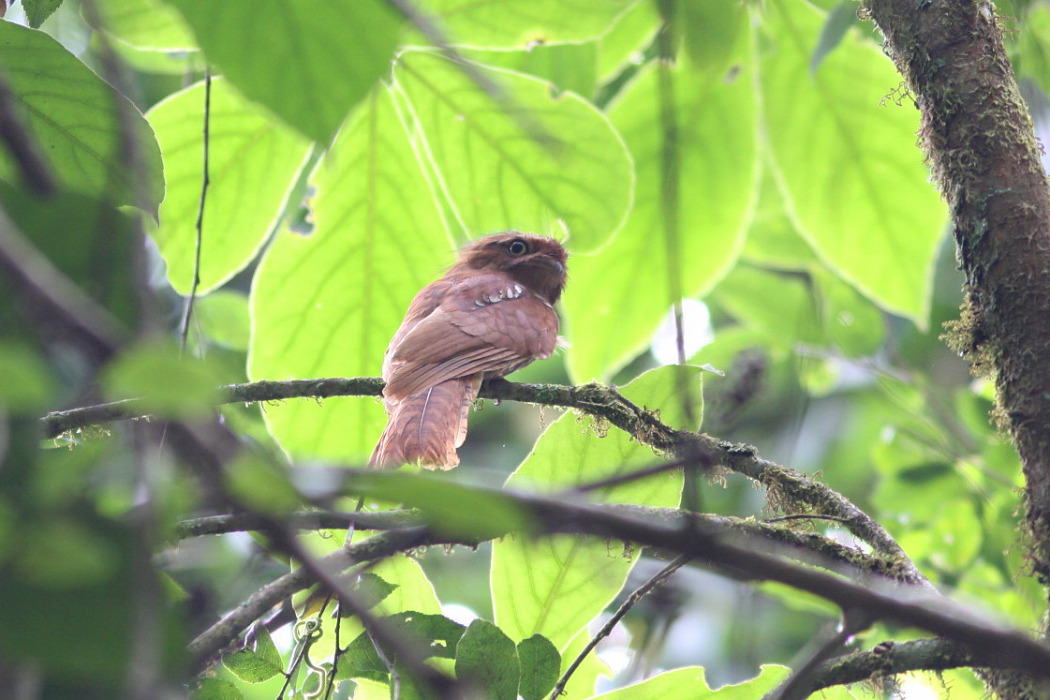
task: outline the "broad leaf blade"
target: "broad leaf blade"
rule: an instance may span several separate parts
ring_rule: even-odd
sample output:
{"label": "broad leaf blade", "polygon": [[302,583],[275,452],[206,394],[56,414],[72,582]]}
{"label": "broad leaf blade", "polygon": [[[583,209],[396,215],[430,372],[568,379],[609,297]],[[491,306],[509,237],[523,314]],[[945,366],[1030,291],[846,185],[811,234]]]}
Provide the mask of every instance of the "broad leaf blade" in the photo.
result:
{"label": "broad leaf blade", "polygon": [[[656,69],[648,69],[609,114],[626,141],[636,166],[638,180],[634,208],[623,229],[609,246],[592,256],[575,256],[570,262],[570,277],[563,303],[572,346],[568,354],[569,373],[575,380],[606,379],[648,346],[655,330],[671,306],[663,211],[664,171],[659,78]],[[731,268],[740,251],[757,196],[757,113],[751,71],[744,63],[735,75],[717,75],[691,66],[683,55],[672,73],[678,131],[677,149],[680,159],[679,249],[677,253],[685,296],[695,296],[708,290]],[[747,57],[748,45],[746,30],[732,45],[736,61]]]}
{"label": "broad leaf blade", "polygon": [[760,83],[774,168],[798,228],[829,267],[886,310],[906,316],[922,327],[928,317],[932,279],[931,270],[946,219],[945,207],[929,181],[929,175],[914,141],[920,117],[907,96],[894,103],[893,93],[902,82],[893,65],[876,46],[849,33],[812,74],[809,65],[824,20],[822,14],[803,1],[771,4],[765,26],[774,40],[762,54]]}
{"label": "broad leaf blade", "polygon": [[495,700],[513,700],[517,698],[520,673],[520,667],[514,642],[496,626],[484,620],[478,619],[471,623],[459,641],[456,653],[455,669],[457,678],[464,680],[469,679],[479,684],[483,692],[481,696]]}
{"label": "broad leaf blade", "polygon": [[113,37],[136,48],[166,51],[188,51],[197,49],[193,34],[179,13],[169,5],[159,0],[106,0],[97,4],[101,18],[101,28]]}
{"label": "broad leaf blade", "polygon": [[[589,622],[607,606],[621,588],[639,553],[616,544],[564,535],[534,540],[508,537],[493,544],[491,587],[496,623],[515,640],[542,633],[560,650]],[[562,489],[626,473],[658,462],[658,456],[617,429],[610,429],[604,439],[595,436],[596,424],[590,416],[579,419],[569,411],[547,429],[528,458],[508,480],[508,485],[530,484],[533,488]],[[666,367],[648,372],[621,390],[626,398],[650,410],[660,410],[663,419],[674,426],[682,423],[680,367]],[[683,480],[681,472],[671,472],[605,489],[596,494],[602,501],[668,507],[679,505]],[[689,380],[686,384],[698,402],[700,368],[685,367]]]}
{"label": "broad leaf blade", "polygon": [[401,20],[391,3],[381,0],[222,0],[167,0],[183,14],[207,55],[246,96],[263,104],[303,134],[324,144],[329,141],[352,107],[361,100],[389,66],[399,36]]}
{"label": "broad leaf blade", "polygon": [[[280,216],[286,198],[307,158],[310,143],[241,97],[225,79],[214,79],[211,87],[208,160],[209,182],[202,221],[199,294],[207,293],[229,279],[253,259]],[[166,196],[160,208],[159,225],[152,233],[166,262],[169,281],[178,292],[187,294],[192,286],[196,256],[197,222],[201,201],[204,155],[203,139],[205,84],[201,82],[172,96],[157,105],[146,115],[156,131],[165,162]]]}
{"label": "broad leaf blade", "polygon": [[578,42],[595,38],[604,33],[636,0],[423,0],[419,7],[449,33],[453,43],[482,47],[505,48],[525,47],[534,44],[547,44],[563,42]]}
{"label": "broad leaf blade", "polygon": [[[47,34],[8,22],[0,22],[0,72],[7,84],[18,116],[61,187],[95,197],[105,198],[116,204],[134,204],[155,215],[163,194],[161,154],[152,130],[133,104],[117,92]],[[17,167],[5,148],[0,153],[0,178],[17,183]],[[134,142],[134,169],[129,169],[125,148],[127,142]]]}
{"label": "broad leaf blade", "polygon": [[[373,376],[379,373],[385,350],[415,292],[439,275],[442,267],[452,262],[452,254],[427,184],[386,90],[377,90],[356,112],[310,178],[317,192],[311,203],[316,227],[308,237],[282,231],[268,250],[256,274],[251,296],[253,327],[249,371],[251,379],[283,379],[337,376]],[[295,401],[264,408],[271,431],[285,449],[295,456],[364,462],[385,424],[383,407],[373,399],[328,399],[322,407],[313,401]]]}
{"label": "broad leaf blade", "polygon": [[667,698],[688,697],[695,700],[752,700],[762,697],[788,677],[789,669],[782,666],[763,665],[759,676],[741,683],[723,686],[715,690],[710,690],[705,677],[705,670],[700,667],[691,667],[681,668],[659,674],[639,683],[633,684],[612,692],[594,696],[593,700],[649,700],[653,698]]}
{"label": "broad leaf blade", "polygon": [[518,694],[526,700],[543,700],[551,691],[558,680],[561,663],[561,656],[551,642],[541,635],[535,635],[518,643],[517,649],[521,672]]}
{"label": "broad leaf blade", "polygon": [[590,251],[600,246],[619,228],[630,206],[634,183],[630,160],[622,141],[603,114],[581,98],[568,92],[554,98],[549,83],[521,74],[476,67],[501,93],[494,96],[468,77],[457,64],[430,52],[405,52],[395,70],[396,82],[407,98],[443,188],[463,233],[470,236],[511,229],[540,233],[556,232],[561,221],[568,231],[574,251]]}

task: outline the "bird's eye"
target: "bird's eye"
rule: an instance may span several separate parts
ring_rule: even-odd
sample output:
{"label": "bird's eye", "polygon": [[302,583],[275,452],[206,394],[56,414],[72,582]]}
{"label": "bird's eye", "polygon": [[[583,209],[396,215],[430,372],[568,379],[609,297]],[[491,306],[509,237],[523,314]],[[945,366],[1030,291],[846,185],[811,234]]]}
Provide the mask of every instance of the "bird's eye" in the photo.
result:
{"label": "bird's eye", "polygon": [[507,249],[509,254],[516,257],[524,255],[529,252],[529,246],[523,239],[514,239],[508,244]]}

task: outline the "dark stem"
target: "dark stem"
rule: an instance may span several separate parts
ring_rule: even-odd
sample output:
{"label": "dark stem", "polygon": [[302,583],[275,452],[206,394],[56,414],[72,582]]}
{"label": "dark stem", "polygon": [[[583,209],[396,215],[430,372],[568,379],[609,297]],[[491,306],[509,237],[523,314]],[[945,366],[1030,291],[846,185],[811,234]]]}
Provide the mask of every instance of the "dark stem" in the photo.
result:
{"label": "dark stem", "polygon": [[210,183],[209,153],[210,149],[210,114],[212,76],[209,68],[205,69],[205,91],[204,104],[202,160],[202,178],[198,209],[195,225],[195,248],[193,276],[190,292],[186,299],[180,326],[180,348],[184,350],[187,341],[194,303],[200,282],[201,253],[203,238],[203,223],[207,193]]}
{"label": "dark stem", "polygon": [[623,618],[643,597],[670,578],[671,575],[687,563],[692,558],[682,554],[631,593],[624,602],[590,641],[566,670],[555,686],[550,696],[550,700],[556,700],[564,691],[568,681],[585,659],[594,649],[601,640],[609,636],[615,627]]}

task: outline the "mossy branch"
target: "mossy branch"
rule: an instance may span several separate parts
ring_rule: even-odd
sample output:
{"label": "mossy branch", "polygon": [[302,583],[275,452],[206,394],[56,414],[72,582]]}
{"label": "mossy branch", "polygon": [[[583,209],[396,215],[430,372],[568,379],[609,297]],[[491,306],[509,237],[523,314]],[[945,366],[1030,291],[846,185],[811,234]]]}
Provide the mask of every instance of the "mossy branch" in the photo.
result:
{"label": "mossy branch", "polygon": [[[728,575],[748,581],[775,581],[820,597],[847,611],[863,613],[869,620],[890,620],[929,631],[966,646],[976,664],[1019,669],[1040,676],[1050,675],[1050,648],[1019,631],[1003,626],[947,599],[925,586],[904,585],[885,577],[865,575],[850,567],[840,568],[841,562],[822,560],[824,571],[783,556],[796,551],[774,543],[764,530],[769,526],[778,531],[777,536],[797,537],[781,528],[711,516],[693,517],[684,512],[665,513],[666,518],[653,518],[653,509],[573,503],[564,500],[497,489],[473,487],[473,496],[490,498],[527,515],[537,529],[534,535],[563,534],[589,535],[626,541],[672,554],[686,555]],[[238,625],[243,628],[279,600],[312,582],[311,576],[296,571],[265,587],[190,645],[198,664],[203,662],[235,639]],[[457,543],[476,544],[461,535],[451,538],[427,526],[387,531],[317,562],[327,570],[341,570],[368,560],[425,545]],[[366,490],[388,488],[404,475],[348,470],[349,482]],[[489,529],[487,538],[498,537],[510,531]],[[812,543],[796,539],[796,545],[809,549]]]}
{"label": "mossy branch", "polygon": [[[846,498],[826,485],[790,469],[761,458],[753,446],[723,442],[707,434],[676,429],[662,422],[652,410],[636,405],[622,396],[615,388],[595,383],[576,385],[514,383],[502,380],[484,384],[480,393],[481,398],[517,401],[577,410],[608,422],[654,450],[670,454],[680,463],[708,470],[718,465],[749,477],[767,487],[773,505],[789,513],[809,512],[836,517],[855,536],[898,561],[898,579],[915,583],[926,580],[883,527]],[[340,396],[380,396],[384,385],[381,379],[364,377],[254,382],[221,387],[221,402],[266,402],[296,398],[324,398]],[[100,423],[143,417],[141,401],[130,400],[49,413],[41,419],[45,435],[52,437]]]}

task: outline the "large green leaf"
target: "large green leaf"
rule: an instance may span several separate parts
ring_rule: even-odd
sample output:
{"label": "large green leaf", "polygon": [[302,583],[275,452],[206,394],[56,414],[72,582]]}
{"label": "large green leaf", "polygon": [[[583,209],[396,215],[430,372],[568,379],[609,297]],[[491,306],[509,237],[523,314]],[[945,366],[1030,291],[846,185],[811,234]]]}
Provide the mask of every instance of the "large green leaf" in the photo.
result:
{"label": "large green leaf", "polygon": [[541,635],[534,635],[518,643],[517,650],[521,671],[518,693],[526,700],[541,700],[549,694],[558,680],[561,663],[561,658],[557,650],[550,641]]}
{"label": "large green leaf", "polygon": [[117,39],[137,48],[170,51],[196,49],[196,44],[193,34],[180,14],[171,7],[160,0],[102,0],[98,5],[102,28]]}
{"label": "large green leaf", "polygon": [[568,92],[555,97],[548,82],[512,72],[476,68],[500,93],[494,96],[467,76],[455,63],[430,52],[415,51],[404,54],[395,68],[396,82],[407,98],[454,216],[467,237],[511,229],[550,234],[563,222],[575,251],[595,250],[619,228],[629,208],[634,184],[630,158],[622,141],[603,114],[581,98]]}
{"label": "large green leaf", "polygon": [[761,84],[766,126],[774,167],[798,228],[828,266],[880,306],[924,325],[929,311],[933,262],[946,218],[945,209],[932,185],[920,151],[914,145],[919,116],[909,97],[893,97],[902,80],[891,63],[876,46],[851,32],[821,63],[815,73],[810,71],[810,62],[825,16],[803,0],[778,0],[769,5],[763,29],[769,34],[761,58]]}
{"label": "large green leaf", "polygon": [[[316,192],[312,205],[315,228],[307,237],[283,230],[267,252],[256,275],[251,295],[253,324],[249,368],[251,379],[282,379],[379,374],[385,349],[413,295],[452,261],[447,237],[425,180],[393,106],[389,91],[378,90],[360,106],[311,176]],[[298,457],[317,457],[335,460],[365,461],[384,424],[384,411],[377,401],[354,398],[327,400],[323,406],[313,401],[298,401],[265,407],[269,428],[287,451]]]}
{"label": "large green leaf", "polygon": [[183,14],[210,60],[215,62],[246,96],[262,103],[302,133],[326,144],[354,105],[364,97],[379,77],[388,69],[400,31],[401,18],[387,0],[222,0],[167,0]]}
{"label": "large green leaf", "polygon": [[484,697],[494,700],[515,700],[518,696],[520,666],[515,643],[494,624],[478,618],[471,623],[457,645],[455,668],[457,678],[472,681],[480,686]]}
{"label": "large green leaf", "polygon": [[[8,22],[0,22],[0,71],[10,91],[16,114],[61,187],[92,196],[105,198],[116,204],[132,204],[154,214],[163,194],[161,154],[151,129],[133,104],[117,92],[47,34]],[[6,149],[0,149],[0,178],[13,182],[19,182],[19,170]],[[126,145],[133,142],[133,168],[129,168]]]}
{"label": "large green leaf", "polygon": [[[494,614],[498,626],[517,641],[541,633],[560,650],[617,595],[638,555],[638,551],[617,552],[618,546],[601,540],[564,536],[539,539],[506,538],[493,544],[491,583]],[[569,411],[547,428],[534,450],[508,480],[508,485],[555,490],[588,483],[635,470],[655,462],[658,458],[648,449],[615,428],[602,439],[594,433],[600,428],[591,417],[581,419]],[[651,410],[659,410],[663,420],[678,426],[684,422],[679,402],[683,388],[699,401],[700,368],[671,366],[651,371],[621,389],[626,398]],[[662,474],[603,490],[597,495],[602,501],[671,507],[679,504],[683,480],[680,472]],[[685,371],[689,381],[682,383],[679,369]]]}
{"label": "large green leaf", "polygon": [[692,667],[681,668],[659,674],[639,683],[633,684],[612,692],[594,696],[593,700],[648,700],[652,698],[689,698],[693,700],[753,700],[761,697],[786,679],[790,670],[784,666],[763,665],[759,676],[742,683],[722,686],[716,690],[711,690],[706,680],[704,668]]}
{"label": "large green leaf", "polygon": [[134,326],[140,310],[134,262],[140,242],[135,234],[133,218],[104,201],[74,193],[65,193],[44,198],[29,196],[22,190],[0,182],[0,207],[24,235],[65,275],[96,301],[101,303],[129,328]]}
{"label": "large green leaf", "polygon": [[[606,379],[646,347],[661,320],[671,306],[662,199],[665,191],[659,69],[648,69],[610,113],[613,122],[623,135],[636,164],[638,182],[634,208],[622,231],[608,247],[592,257],[577,256],[570,261],[570,281],[565,294],[564,306],[572,344],[567,361],[574,380]],[[757,117],[751,70],[743,63],[735,74],[723,76],[693,67],[683,56],[676,67],[670,69],[678,128],[677,151],[680,158],[679,249],[675,255],[683,275],[682,292],[689,297],[706,292],[726,273],[738,256],[757,196]],[[740,61],[748,56],[746,26],[742,30],[732,55]]]}
{"label": "large green leaf", "polygon": [[604,33],[623,12],[638,0],[422,0],[419,7],[447,30],[453,43],[484,47],[524,47],[531,44],[547,44],[561,42],[577,42],[597,37]]}
{"label": "large green leaf", "polygon": [[[212,80],[209,126],[209,181],[202,224],[199,293],[210,291],[232,277],[256,255],[283,209],[284,202],[309,152],[309,142],[240,96],[226,79]],[[174,289],[187,294],[193,283],[196,243],[196,228],[203,176],[203,137],[205,84],[199,83],[164,100],[147,113],[164,155],[167,191],[153,235],[168,266],[168,277]]]}

